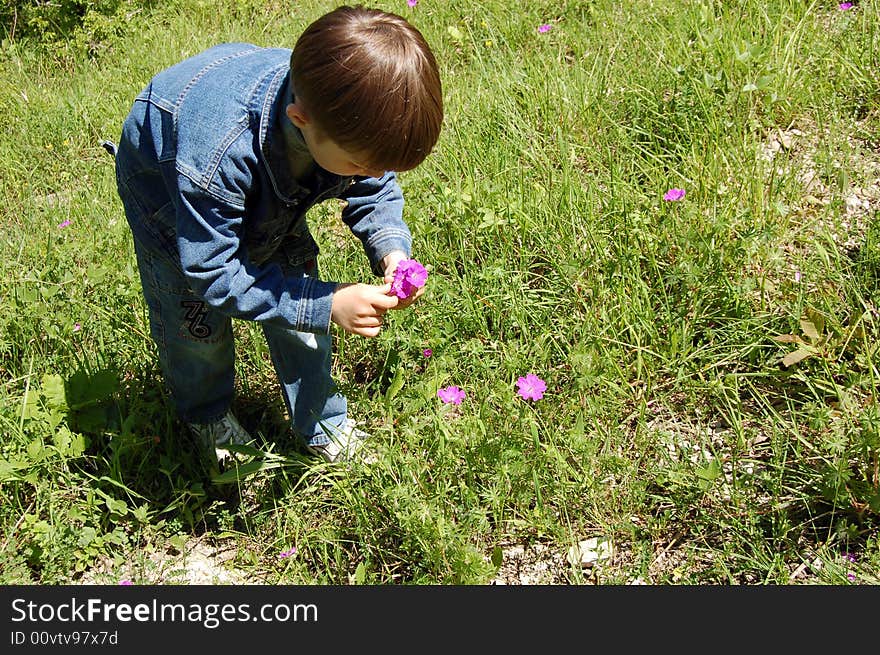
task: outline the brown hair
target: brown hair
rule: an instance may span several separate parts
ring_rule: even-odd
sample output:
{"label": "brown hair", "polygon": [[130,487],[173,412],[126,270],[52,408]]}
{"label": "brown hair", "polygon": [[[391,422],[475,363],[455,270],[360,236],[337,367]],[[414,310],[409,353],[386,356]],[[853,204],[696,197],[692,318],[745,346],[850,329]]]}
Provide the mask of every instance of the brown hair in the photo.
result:
{"label": "brown hair", "polygon": [[324,15],[309,25],[297,41],[291,56],[291,73],[295,97],[321,131],[343,149],[363,155],[371,167],[404,172],[418,166],[432,150],[439,136],[443,115],[441,83],[435,58],[423,35],[402,17],[362,6],[342,6]]}

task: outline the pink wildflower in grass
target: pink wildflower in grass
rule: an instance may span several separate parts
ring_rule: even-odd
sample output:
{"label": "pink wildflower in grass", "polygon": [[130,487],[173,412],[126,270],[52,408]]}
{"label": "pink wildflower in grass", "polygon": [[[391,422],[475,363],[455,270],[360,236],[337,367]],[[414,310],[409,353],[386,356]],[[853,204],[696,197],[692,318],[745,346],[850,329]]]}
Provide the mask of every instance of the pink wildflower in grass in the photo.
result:
{"label": "pink wildflower in grass", "polygon": [[75,322],[73,326],[73,331],[76,332],[81,330],[82,328],[81,324],[79,322]]}
{"label": "pink wildflower in grass", "polygon": [[418,0],[407,0],[407,5],[412,8],[413,7],[414,7],[418,4]]}
{"label": "pink wildflower in grass", "polygon": [[425,358],[429,358],[432,356],[433,352],[431,348],[426,348],[422,350],[422,353]]}
{"label": "pink wildflower in grass", "polygon": [[71,224],[71,220],[68,219],[62,222],[63,223],[58,224],[58,228],[64,228],[70,225]]}
{"label": "pink wildflower in grass", "polygon": [[410,296],[425,285],[428,275],[427,271],[421,263],[414,259],[405,259],[400,262],[395,271],[391,287],[391,292],[399,298],[404,299]]}
{"label": "pink wildflower in grass", "polygon": [[541,24],[537,29],[539,33],[545,33],[549,32],[552,28],[552,25],[548,24]]}
{"label": "pink wildflower in grass", "polygon": [[850,2],[843,2],[838,5],[839,10],[845,11],[851,9],[854,5],[854,3]]}
{"label": "pink wildflower in grass", "polygon": [[802,272],[800,271],[795,271],[794,278],[794,282],[799,283],[802,279]]}
{"label": "pink wildflower in grass", "polygon": [[525,376],[519,377],[516,383],[519,388],[517,392],[519,396],[526,400],[538,400],[542,398],[546,387],[546,382],[531,372],[530,373]]}
{"label": "pink wildflower in grass", "polygon": [[133,584],[132,580],[126,579],[122,579],[124,580],[120,580],[118,584],[121,586],[132,586]]}
{"label": "pink wildflower in grass", "polygon": [[297,550],[295,546],[287,550],[282,552],[277,556],[280,558],[285,559],[283,558],[288,558],[292,556],[296,553]]}
{"label": "pink wildflower in grass", "polygon": [[663,195],[663,200],[668,201],[679,201],[684,198],[686,193],[684,189],[672,188]]}
{"label": "pink wildflower in grass", "polygon": [[460,405],[466,395],[464,391],[458,387],[452,385],[440,389],[437,391],[437,395],[444,403],[449,404]]}
{"label": "pink wildflower in grass", "polygon": [[[843,560],[848,563],[855,563],[857,560],[856,554],[848,552],[843,552],[842,555]],[[847,580],[853,583],[856,579],[855,574],[851,571],[847,571],[846,576]]]}

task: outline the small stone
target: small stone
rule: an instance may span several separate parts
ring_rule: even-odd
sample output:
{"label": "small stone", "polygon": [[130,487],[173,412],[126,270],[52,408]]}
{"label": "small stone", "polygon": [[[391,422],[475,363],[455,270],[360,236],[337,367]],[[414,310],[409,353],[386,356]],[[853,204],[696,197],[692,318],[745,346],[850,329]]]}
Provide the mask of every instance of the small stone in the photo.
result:
{"label": "small stone", "polygon": [[601,560],[611,559],[612,553],[612,546],[610,540],[603,538],[594,537],[589,539],[580,541],[577,545],[569,548],[568,555],[568,561],[573,565],[578,565],[582,568],[591,568]]}

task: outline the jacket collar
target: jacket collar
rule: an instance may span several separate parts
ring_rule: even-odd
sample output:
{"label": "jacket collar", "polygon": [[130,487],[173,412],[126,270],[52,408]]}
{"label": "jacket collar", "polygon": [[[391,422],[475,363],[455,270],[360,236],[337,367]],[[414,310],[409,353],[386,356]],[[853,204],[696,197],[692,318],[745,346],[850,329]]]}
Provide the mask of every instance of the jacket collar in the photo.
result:
{"label": "jacket collar", "polygon": [[[316,165],[306,145],[301,132],[289,119],[286,114],[286,107],[293,99],[289,69],[277,72],[269,84],[260,118],[260,144],[262,153],[274,191],[283,202],[298,203],[314,191],[339,183],[342,178],[321,168]],[[298,169],[312,172],[304,179],[298,179],[290,172]]]}

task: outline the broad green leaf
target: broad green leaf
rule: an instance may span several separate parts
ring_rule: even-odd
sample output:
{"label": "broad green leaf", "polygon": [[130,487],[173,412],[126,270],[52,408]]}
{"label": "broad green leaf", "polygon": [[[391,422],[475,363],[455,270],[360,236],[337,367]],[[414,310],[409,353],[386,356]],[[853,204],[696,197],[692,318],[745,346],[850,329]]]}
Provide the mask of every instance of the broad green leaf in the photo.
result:
{"label": "broad green leaf", "polygon": [[109,423],[107,415],[107,408],[101,405],[93,405],[83,407],[77,410],[73,418],[71,425],[78,431],[94,433],[99,433],[106,429]]}
{"label": "broad green leaf", "polygon": [[51,407],[55,407],[66,408],[66,402],[64,385],[64,381],[60,375],[47,373],[43,375],[41,383],[41,389],[47,403]]}
{"label": "broad green leaf", "polygon": [[22,417],[26,419],[35,418],[41,415],[41,411],[39,404],[39,392],[35,389],[31,388],[27,390],[22,410]]}
{"label": "broad green leaf", "polygon": [[354,580],[355,584],[359,585],[363,585],[366,578],[366,569],[363,562],[360,562],[356,568],[354,575]]}
{"label": "broad green leaf", "polygon": [[464,37],[461,31],[457,27],[453,26],[448,26],[447,31],[451,38],[457,42],[461,42]]}
{"label": "broad green leaf", "polygon": [[52,439],[54,445],[62,457],[67,457],[70,451],[71,439],[72,435],[69,429],[65,426],[61,426],[55,433]]}
{"label": "broad green leaf", "polygon": [[72,433],[69,449],[69,456],[74,458],[82,456],[86,449],[87,445],[85,436],[79,433]]}
{"label": "broad green leaf", "polygon": [[60,291],[60,287],[56,285],[42,285],[39,287],[39,291],[44,301],[49,301]]}
{"label": "broad green leaf", "polygon": [[150,513],[148,504],[144,504],[139,506],[131,511],[132,516],[140,523],[146,523],[149,518]]}
{"label": "broad green leaf", "polygon": [[773,82],[774,78],[772,75],[763,75],[758,78],[756,82],[757,88],[762,90],[768,87]]}
{"label": "broad green leaf", "polygon": [[97,533],[95,528],[91,526],[83,526],[79,531],[78,545],[81,547],[86,547],[94,541],[97,536]]}
{"label": "broad green leaf", "polygon": [[172,547],[173,547],[179,551],[182,551],[186,548],[188,539],[186,535],[180,534],[179,533],[171,536],[168,540]]}
{"label": "broad green leaf", "polygon": [[128,512],[128,507],[124,500],[108,497],[105,501],[106,506],[111,513],[114,513],[125,516]]}
{"label": "broad green leaf", "polygon": [[76,372],[69,380],[70,395],[69,404],[72,409],[77,409],[109,397],[119,389],[119,382],[117,374],[113,371],[107,370],[101,370],[91,374],[80,371]]}
{"label": "broad green leaf", "polygon": [[385,395],[385,400],[389,404],[402,388],[404,383],[403,368],[402,366],[398,366],[395,371],[394,375]]}
{"label": "broad green leaf", "polygon": [[3,482],[18,479],[18,477],[15,472],[26,467],[26,463],[19,461],[8,461],[4,459],[0,459],[0,482]]}
{"label": "broad green leaf", "polygon": [[707,466],[697,468],[695,472],[698,479],[698,486],[705,491],[709,489],[714,481],[716,479],[721,475],[722,471],[721,465],[718,461],[713,459]]}
{"label": "broad green leaf", "polygon": [[496,568],[496,569],[500,568],[503,562],[503,552],[500,546],[495,546],[492,551],[491,558],[492,563]]}
{"label": "broad green leaf", "polygon": [[42,460],[44,456],[45,448],[41,439],[35,438],[27,445],[27,453],[32,462],[38,462]]}

